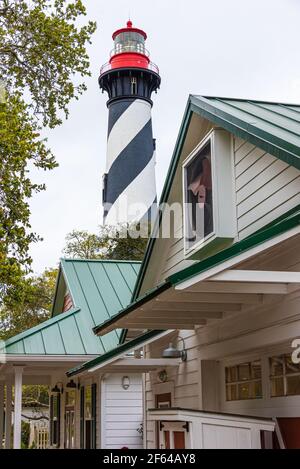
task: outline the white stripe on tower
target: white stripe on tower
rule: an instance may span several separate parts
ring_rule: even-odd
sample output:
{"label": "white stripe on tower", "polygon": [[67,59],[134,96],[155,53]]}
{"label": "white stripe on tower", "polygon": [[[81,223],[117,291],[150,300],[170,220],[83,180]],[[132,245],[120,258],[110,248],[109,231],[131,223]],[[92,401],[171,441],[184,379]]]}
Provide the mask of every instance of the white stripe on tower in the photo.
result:
{"label": "white stripe on tower", "polygon": [[112,128],[107,140],[107,149],[106,172],[108,173],[111,166],[120,153],[126,148],[133,139],[143,128],[151,118],[151,104],[143,100],[135,99],[123,113],[116,122]]}
{"label": "white stripe on tower", "polygon": [[155,161],[155,152],[153,140],[151,114],[151,104],[144,100],[131,98],[132,99],[111,103],[110,109],[108,144],[107,149],[106,180],[104,198],[104,219],[106,225],[115,225],[119,223],[129,223],[143,219],[156,204]]}
{"label": "white stripe on tower", "polygon": [[[135,221],[137,218],[142,219],[153,205],[156,199],[156,189],[155,184],[149,184],[149,182],[155,180],[155,166],[156,162],[155,153],[148,164],[145,168],[134,180],[118,198],[109,212],[105,221],[107,225],[115,225],[119,223],[128,223]],[[143,194],[143,199],[138,202],[136,195],[137,192]],[[156,216],[154,212],[152,216]],[[154,211],[157,209],[154,206]]]}

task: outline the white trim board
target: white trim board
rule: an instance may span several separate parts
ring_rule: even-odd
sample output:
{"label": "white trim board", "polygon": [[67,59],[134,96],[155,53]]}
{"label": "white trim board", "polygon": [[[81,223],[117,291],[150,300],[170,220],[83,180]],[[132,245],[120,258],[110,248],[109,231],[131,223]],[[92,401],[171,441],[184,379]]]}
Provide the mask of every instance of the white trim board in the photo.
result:
{"label": "white trim board", "polygon": [[298,226],[282,234],[248,250],[239,255],[225,261],[224,262],[196,275],[191,278],[186,280],[175,286],[175,290],[183,290],[187,289],[191,287],[197,283],[207,279],[216,275],[236,265],[253,257],[258,254],[279,244],[280,243],[300,234],[300,226]]}

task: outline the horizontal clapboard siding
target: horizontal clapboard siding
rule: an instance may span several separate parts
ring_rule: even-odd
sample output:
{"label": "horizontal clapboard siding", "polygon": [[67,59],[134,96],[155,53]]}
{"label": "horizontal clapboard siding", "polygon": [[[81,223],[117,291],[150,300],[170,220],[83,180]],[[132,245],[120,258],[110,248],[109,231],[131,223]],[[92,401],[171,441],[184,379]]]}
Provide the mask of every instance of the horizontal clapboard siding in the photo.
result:
{"label": "horizontal clapboard siding", "polygon": [[234,142],[235,162],[236,188],[237,218],[238,224],[239,239],[243,239],[272,221],[300,203],[300,172],[295,168],[266,153],[248,142],[244,142],[236,138]]}
{"label": "horizontal clapboard siding", "polygon": [[102,402],[102,448],[113,449],[119,449],[123,447],[127,447],[131,449],[139,449],[143,447],[142,439],[137,430],[140,426],[143,420],[142,387],[142,376],[138,374],[132,375],[128,375],[130,379],[130,386],[128,390],[124,390],[121,384],[123,375],[110,375],[103,383]]}

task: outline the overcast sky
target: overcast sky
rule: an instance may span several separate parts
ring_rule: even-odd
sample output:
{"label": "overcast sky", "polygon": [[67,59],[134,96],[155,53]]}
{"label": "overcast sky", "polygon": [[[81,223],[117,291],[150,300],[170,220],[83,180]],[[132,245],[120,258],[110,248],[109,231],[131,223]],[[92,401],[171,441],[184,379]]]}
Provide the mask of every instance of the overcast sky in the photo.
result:
{"label": "overcast sky", "polygon": [[74,229],[84,229],[95,232],[102,220],[101,191],[101,180],[105,165],[107,121],[106,95],[102,95],[98,86],[99,67],[107,61],[113,45],[111,35],[117,28],[124,27],[130,13],[134,26],[144,29],[148,33],[147,47],[151,53],[151,58],[160,68],[162,84],[158,94],[154,96],[153,118],[154,136],[157,140],[157,188],[160,195],[189,93],[196,94],[300,103],[300,61],[299,56],[300,34],[300,0],[294,0],[186,0],[182,2],[171,0],[141,0],[104,2],[100,0],[84,0],[88,10],[88,18],[97,21],[98,28],[92,40],[93,44],[89,49],[92,77],[86,81],[89,90],[79,100],[71,105],[69,119],[60,127],[48,133],[49,145],[55,154],[60,167],[50,172],[42,173],[35,177],[47,184],[46,192],[36,195],[31,202],[31,220],[33,230],[44,238],[43,242],[34,245],[31,250],[34,271],[39,274],[47,267],[53,267],[59,262],[66,234]]}

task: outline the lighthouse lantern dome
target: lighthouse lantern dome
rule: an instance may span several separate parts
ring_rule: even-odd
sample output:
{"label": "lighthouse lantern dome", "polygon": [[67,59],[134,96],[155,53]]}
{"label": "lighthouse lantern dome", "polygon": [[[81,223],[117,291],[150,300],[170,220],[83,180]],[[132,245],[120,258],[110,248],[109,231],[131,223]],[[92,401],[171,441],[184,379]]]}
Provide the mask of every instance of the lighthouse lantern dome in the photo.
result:
{"label": "lighthouse lantern dome", "polygon": [[149,54],[145,48],[145,41],[147,37],[146,33],[142,30],[137,28],[132,28],[132,21],[127,21],[127,27],[118,30],[113,34],[114,46],[111,55],[115,55],[125,53],[137,53],[148,56]]}

